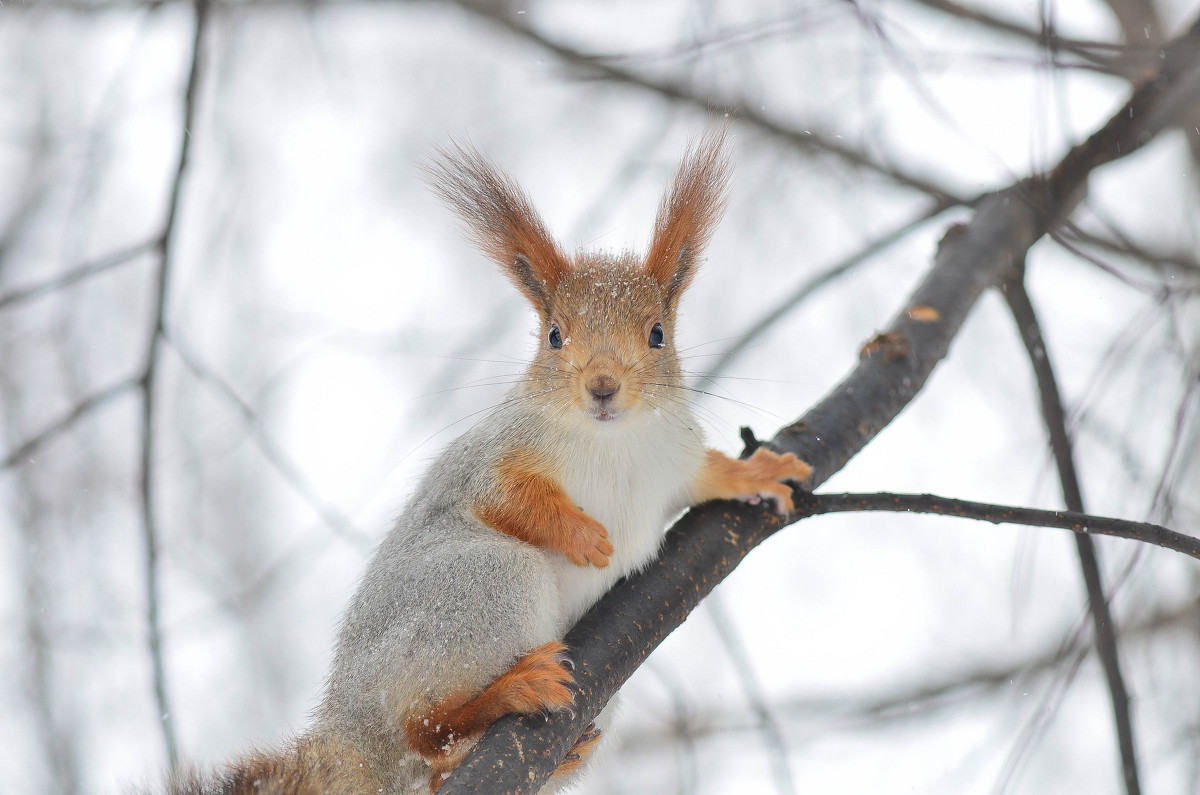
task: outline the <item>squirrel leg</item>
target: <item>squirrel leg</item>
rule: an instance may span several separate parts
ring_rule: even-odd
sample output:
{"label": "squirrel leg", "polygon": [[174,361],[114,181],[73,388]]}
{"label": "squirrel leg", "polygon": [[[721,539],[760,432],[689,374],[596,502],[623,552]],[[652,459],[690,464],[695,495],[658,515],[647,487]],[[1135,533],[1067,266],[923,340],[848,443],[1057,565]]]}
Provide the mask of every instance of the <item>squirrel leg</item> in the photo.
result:
{"label": "squirrel leg", "polygon": [[468,746],[464,741],[473,739],[504,714],[534,714],[565,709],[573,702],[573,696],[568,686],[573,682],[565,647],[561,642],[553,641],[534,648],[475,696],[467,699],[451,696],[408,718],[404,725],[407,743],[432,764],[431,791],[436,792],[447,775],[460,761]]}
{"label": "squirrel leg", "polygon": [[536,459],[532,454],[518,453],[507,456],[498,466],[496,491],[480,505],[476,506],[476,516],[491,528],[538,547],[562,552],[574,565],[606,567],[614,550],[605,527],[573,503],[559,484],[539,470]]}
{"label": "squirrel leg", "polygon": [[553,774],[555,778],[571,774],[585,763],[602,736],[602,732],[594,724],[590,724],[568,752]]}
{"label": "squirrel leg", "polygon": [[790,488],[780,481],[804,482],[811,474],[813,468],[790,453],[780,454],[761,447],[746,460],[735,459],[715,450],[707,450],[705,463],[693,485],[693,495],[698,503],[714,499],[733,499],[756,504],[764,499],[772,500],[779,514],[788,514],[794,509]]}

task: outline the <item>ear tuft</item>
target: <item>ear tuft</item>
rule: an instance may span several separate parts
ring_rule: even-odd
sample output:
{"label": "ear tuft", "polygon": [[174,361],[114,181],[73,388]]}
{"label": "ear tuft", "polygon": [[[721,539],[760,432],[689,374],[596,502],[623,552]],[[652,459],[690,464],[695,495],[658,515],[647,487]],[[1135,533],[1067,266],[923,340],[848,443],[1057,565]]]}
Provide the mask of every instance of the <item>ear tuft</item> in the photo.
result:
{"label": "ear tuft", "polygon": [[693,278],[701,255],[724,209],[731,171],[727,148],[728,135],[727,128],[707,131],[685,154],[669,191],[665,194],[659,207],[651,242],[645,261],[645,271],[668,290],[669,300],[676,300]]}
{"label": "ear tuft", "polygon": [[547,314],[550,295],[570,266],[557,245],[550,236],[527,196],[515,181],[472,147],[454,144],[438,150],[436,157],[424,168],[430,186],[443,202],[461,217],[473,242],[502,268],[506,275],[541,314]]}

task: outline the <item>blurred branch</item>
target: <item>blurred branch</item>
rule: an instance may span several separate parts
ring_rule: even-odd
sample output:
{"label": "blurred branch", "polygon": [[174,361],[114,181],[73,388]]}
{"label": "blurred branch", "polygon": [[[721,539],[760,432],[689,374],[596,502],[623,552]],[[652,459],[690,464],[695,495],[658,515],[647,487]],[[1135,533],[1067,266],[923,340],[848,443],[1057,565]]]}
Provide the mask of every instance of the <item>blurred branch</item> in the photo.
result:
{"label": "blurred branch", "polygon": [[[1059,476],[1065,504],[1070,511],[1083,514],[1084,504],[1057,380],[1036,312],[1025,289],[1023,264],[1021,271],[1005,282],[1002,291],[1026,348],[1035,375],[1043,417]],[[1120,665],[1115,629],[1106,596],[1095,545],[1087,534],[1076,532],[1075,541],[1100,657],[1111,697],[1126,793],[1136,795],[1141,791],[1128,695]]]}
{"label": "blurred branch", "polygon": [[130,246],[89,263],[84,264],[41,283],[13,290],[6,294],[0,296],[0,310],[11,306],[46,295],[131,261],[144,254],[158,250],[162,243],[158,238]]}
{"label": "blurred branch", "polygon": [[1175,411],[1171,442],[1166,453],[1160,474],[1151,503],[1150,516],[1169,515],[1173,501],[1171,497],[1173,488],[1172,477],[1176,472],[1183,446],[1188,437],[1186,430],[1197,407],[1197,395],[1200,391],[1200,362],[1195,362],[1186,368],[1183,394]]}
{"label": "blurred branch", "polygon": [[116,384],[83,400],[62,417],[40,432],[10,451],[0,462],[0,471],[7,469],[30,457],[43,445],[70,428],[78,421],[115,398],[139,386],[139,380],[131,379]]}
{"label": "blurred branch", "polygon": [[1186,251],[1166,252],[1156,252],[1145,249],[1126,237],[1113,230],[1113,234],[1120,239],[1112,240],[1083,230],[1076,223],[1068,222],[1056,236],[1065,240],[1071,240],[1136,260],[1153,269],[1163,270],[1168,268],[1200,276],[1200,260],[1191,252]]}
{"label": "blurred branch", "polygon": [[1100,71],[1129,78],[1155,68],[1159,48],[1149,43],[1145,46],[1076,39],[1061,36],[1051,31],[1046,31],[1007,20],[980,9],[964,6],[949,0],[912,0],[917,4],[992,31],[1050,50],[1067,52],[1084,60]]}
{"label": "blurred branch", "polygon": [[[1056,644],[1008,662],[993,662],[951,674],[942,678],[908,685],[865,697],[846,694],[786,699],[776,704],[775,711],[788,730],[802,722],[818,723],[810,732],[825,737],[832,731],[926,717],[931,713],[959,706],[966,700],[981,697],[1006,688],[1019,692],[1023,691],[1025,682],[1056,668],[1085,649],[1077,642],[1068,645]],[[691,709],[685,726],[673,726],[669,732],[651,729],[633,730],[622,733],[622,744],[643,751],[676,740],[691,741],[725,733],[742,733],[753,729],[744,710],[727,708],[717,704],[702,704]],[[1161,633],[1192,628],[1200,618],[1200,604],[1193,600],[1154,613],[1121,629],[1120,638],[1125,643],[1151,641]]]}
{"label": "blurred branch", "polygon": [[708,609],[719,638],[733,664],[758,728],[764,740],[776,791],[783,793],[794,793],[795,789],[788,761],[787,747],[780,725],[768,703],[767,697],[743,642],[738,638],[736,629],[718,595],[709,600]]}
{"label": "blurred branch", "polygon": [[[1072,211],[1092,170],[1141,147],[1174,118],[1170,110],[1200,94],[1200,27],[1199,23],[1167,49],[1162,67],[1099,132],[1071,150],[1048,177],[1022,181],[982,199],[970,224],[953,226],[942,240],[933,266],[886,331],[864,349],[858,367],[820,403],[770,441],[773,448],[798,454],[815,468],[807,487],[818,487],[856,454],[916,396],[950,345],[983,289],[1000,285],[1018,265],[1028,248]],[[446,782],[442,794],[536,792],[612,695],[648,655],[752,549],[786,523],[763,506],[713,502],[690,509],[666,535],[661,556],[645,570],[615,585],[564,638],[576,663],[575,712],[533,719],[509,715],[496,722]]]}
{"label": "blurred branch", "polygon": [[568,63],[586,70],[602,78],[650,91],[668,99],[690,105],[710,114],[724,111],[744,124],[786,141],[800,150],[825,154],[857,169],[873,172],[897,184],[925,193],[939,203],[949,206],[972,204],[974,199],[958,195],[950,188],[877,160],[829,135],[814,130],[793,128],[773,119],[749,105],[730,102],[704,95],[679,80],[666,80],[635,72],[601,56],[590,55],[553,40],[530,27],[504,5],[482,0],[452,0],[458,5],[470,12],[492,21],[549,51]]}
{"label": "blurred branch", "polygon": [[170,285],[178,227],[178,219],[197,115],[200,76],[203,70],[203,55],[208,7],[206,0],[194,0],[195,17],[189,69],[184,94],[178,159],[171,184],[167,211],[158,245],[159,263],[154,275],[156,284],[153,313],[154,323],[148,341],[145,367],[139,383],[142,399],[140,504],[145,550],[148,638],[156,702],[169,767],[173,772],[179,766],[179,755],[164,662],[160,608],[161,594],[159,578],[159,532],[155,510],[157,484],[154,474],[154,458],[156,435],[158,373],[164,344]]}
{"label": "blurred branch", "polygon": [[908,221],[871,241],[864,247],[808,279],[761,316],[751,327],[734,339],[733,343],[716,361],[698,384],[698,388],[706,389],[760,338],[780,321],[788,316],[810,297],[828,285],[907,236],[928,221],[936,217],[952,206],[939,200]]}
{"label": "blurred branch", "polygon": [[1102,270],[1133,289],[1151,296],[1162,297],[1192,293],[1200,291],[1200,283],[1181,285],[1159,282],[1154,283],[1141,281],[1125,274],[1120,268],[1102,259],[1083,250],[1069,241],[1066,237],[1055,231],[1050,236],[1055,243],[1078,258]]}
{"label": "blurred branch", "polygon": [[199,356],[180,340],[178,335],[166,335],[167,341],[194,376],[213,389],[236,410],[252,440],[269,463],[330,528],[343,538],[353,543],[361,550],[369,548],[371,540],[367,534],[359,530],[345,517],[318,497],[299,469],[275,443],[270,437],[253,407],[241,398],[230,384],[200,360]]}

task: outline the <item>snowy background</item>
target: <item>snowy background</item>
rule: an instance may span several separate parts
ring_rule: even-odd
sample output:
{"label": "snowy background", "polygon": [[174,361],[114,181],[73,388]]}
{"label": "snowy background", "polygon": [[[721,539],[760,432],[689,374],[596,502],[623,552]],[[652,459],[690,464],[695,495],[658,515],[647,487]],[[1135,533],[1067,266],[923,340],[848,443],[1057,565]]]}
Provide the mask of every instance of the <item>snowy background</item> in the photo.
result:
{"label": "snowy background", "polygon": [[[534,344],[532,313],[421,182],[420,165],[440,143],[469,140],[518,178],[565,247],[643,248],[660,194],[688,140],[715,120],[733,125],[734,198],[681,309],[680,341],[695,380],[788,292],[899,227],[907,232],[791,311],[738,359],[697,406],[712,445],[736,454],[742,423],[766,438],[818,400],[856,363],[859,347],[901,307],[949,223],[971,217],[962,202],[1048,167],[1119,108],[1161,43],[1191,24],[1198,9],[1184,0],[950,3],[927,0],[636,0],[489,5],[508,25],[455,2],[221,2],[210,7],[202,37],[189,154],[170,235],[162,343],[155,358],[149,479],[158,554],[150,584],[143,507],[144,373],[155,328],[162,239],[176,179],[197,16],[188,2],[10,0],[0,7],[0,546],[0,788],[2,793],[112,793],[155,779],[166,766],[168,730],[185,758],[210,764],[302,728],[319,694],[339,616],[371,551],[430,458],[499,396]],[[1109,697],[1094,653],[1073,541],[1062,532],[893,515],[814,517],[767,541],[627,684],[621,743],[581,789],[588,793],[921,792],[1121,792]],[[1046,239],[1031,252],[1029,280],[1070,412],[1088,510],[1200,533],[1200,203],[1200,128],[1190,122],[1096,175],[1076,216],[1087,260]],[[1002,300],[986,295],[922,395],[825,489],[919,492],[1059,509],[1062,505],[1024,352]],[[1200,791],[1200,570],[1194,560],[1125,541],[1098,541],[1121,641],[1146,792]],[[150,604],[160,613],[164,692],[156,696],[149,627]],[[958,201],[925,223],[933,189]],[[836,142],[863,162],[832,156],[805,138]],[[64,285],[59,278],[91,264],[97,272]],[[563,51],[602,56],[600,71]]]}

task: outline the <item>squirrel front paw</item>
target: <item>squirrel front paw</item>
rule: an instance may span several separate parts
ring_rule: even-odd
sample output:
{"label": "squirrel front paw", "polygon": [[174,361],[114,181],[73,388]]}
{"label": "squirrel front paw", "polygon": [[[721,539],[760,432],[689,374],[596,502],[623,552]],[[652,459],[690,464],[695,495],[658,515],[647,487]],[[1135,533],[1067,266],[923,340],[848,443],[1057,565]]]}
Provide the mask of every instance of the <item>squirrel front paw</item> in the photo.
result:
{"label": "squirrel front paw", "polygon": [[787,515],[794,510],[791,488],[782,481],[802,483],[812,475],[812,467],[791,453],[780,454],[760,446],[747,460],[733,459],[715,450],[709,450],[695,490],[700,501],[711,499],[732,499],[754,504],[770,499],[779,515]]}
{"label": "squirrel front paw", "polygon": [[777,512],[785,516],[794,510],[791,488],[780,481],[792,481],[798,484],[808,479],[812,473],[812,467],[791,453],[778,454],[761,446],[750,458],[744,461],[747,480],[751,492],[738,498],[755,505],[765,498],[773,501]]}
{"label": "squirrel front paw", "polygon": [[569,525],[563,539],[561,549],[569,561],[577,566],[584,567],[590,564],[598,568],[606,568],[609,564],[609,557],[615,552],[606,528],[602,524],[581,510],[567,521]]}

